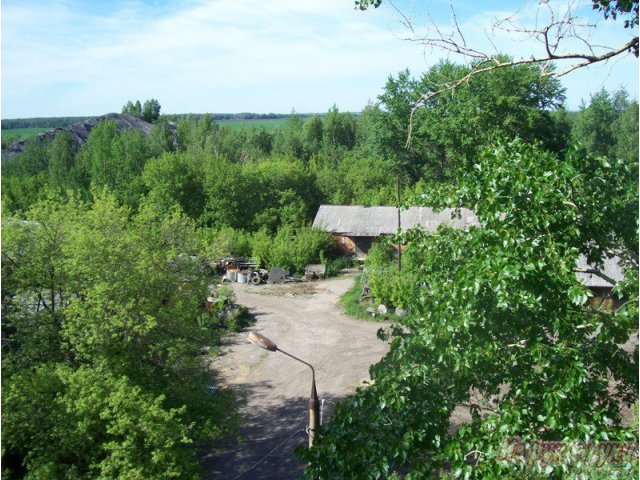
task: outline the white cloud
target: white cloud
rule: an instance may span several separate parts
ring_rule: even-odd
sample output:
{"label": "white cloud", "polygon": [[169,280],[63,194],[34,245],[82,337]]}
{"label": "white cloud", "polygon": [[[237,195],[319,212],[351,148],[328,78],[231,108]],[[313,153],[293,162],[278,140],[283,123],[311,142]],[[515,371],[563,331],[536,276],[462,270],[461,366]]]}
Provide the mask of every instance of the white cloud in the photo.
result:
{"label": "white cloud", "polygon": [[[128,99],[158,97],[165,112],[244,111],[288,111],[293,106],[299,111],[326,111],[334,101],[344,110],[358,110],[379,93],[387,77],[407,67],[416,73],[427,67],[420,46],[398,40],[405,33],[399,28],[390,8],[361,12],[354,10],[351,0],[224,0],[172,3],[160,7],[138,2],[91,4],[92,10],[86,11],[87,3],[72,1],[56,4],[32,1],[17,3],[4,0],[2,15],[2,117],[97,114],[119,109]],[[470,17],[468,26],[477,29],[500,11]],[[637,76],[631,89],[637,89]],[[440,2],[429,2],[435,8]]]}
{"label": "white cloud", "polygon": [[[623,45],[638,33],[637,29],[629,30],[622,28],[622,21],[605,20],[599,12],[593,10],[591,0],[576,1],[552,0],[544,2],[530,0],[520,3],[505,2],[507,8],[491,10],[482,10],[483,4],[475,9],[469,7],[473,2],[455,2],[459,29],[470,48],[487,54],[505,53],[516,59],[546,55],[543,44],[527,33],[516,33],[517,28],[530,30],[546,26],[551,18],[547,7],[551,8],[557,21],[569,12],[577,16],[575,33],[589,42],[595,54],[601,54]],[[581,99],[588,100],[589,95],[603,88],[613,90],[624,86],[633,97],[638,98],[638,61],[631,53],[585,68],[576,70],[561,79],[567,90],[567,103],[569,108],[574,109],[578,107]],[[425,10],[434,4],[427,1],[415,4],[410,18],[413,22],[414,31],[410,32],[406,29],[398,29],[418,40],[427,36],[434,37],[434,30],[426,28],[435,24],[444,35],[453,35],[459,42],[461,38],[455,28],[450,6],[446,5],[430,19]],[[557,53],[591,53],[584,42],[565,33]],[[427,50],[431,54],[440,55],[458,62],[466,62],[469,58],[453,53],[446,54],[437,50]],[[556,61],[556,71],[562,72],[574,65],[575,61]],[[505,24],[503,30],[494,28],[499,19],[511,18],[511,24]],[[578,25],[594,24],[593,28],[582,28]]]}

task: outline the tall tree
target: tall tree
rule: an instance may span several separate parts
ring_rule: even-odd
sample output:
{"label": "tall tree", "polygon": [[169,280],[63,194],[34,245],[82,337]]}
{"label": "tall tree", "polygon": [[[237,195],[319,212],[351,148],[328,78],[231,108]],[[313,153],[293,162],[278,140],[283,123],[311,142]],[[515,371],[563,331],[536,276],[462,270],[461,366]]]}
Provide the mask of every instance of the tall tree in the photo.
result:
{"label": "tall tree", "polygon": [[169,126],[168,120],[159,119],[153,126],[147,138],[147,145],[150,156],[157,157],[166,152],[171,152],[175,150],[176,138]]}
{"label": "tall tree", "polygon": [[355,118],[351,114],[346,112],[342,113],[338,110],[337,106],[334,104],[325,117],[323,124],[323,137],[325,145],[328,148],[343,147],[350,149],[355,145],[356,137],[356,125]]}
{"label": "tall tree", "polygon": [[[576,478],[591,473],[614,477],[616,465],[601,465],[584,451],[581,464],[569,454],[569,447],[597,440],[637,441],[637,430],[625,426],[620,409],[638,400],[637,349],[632,354],[622,346],[637,329],[638,301],[638,257],[637,234],[628,224],[637,225],[638,169],[625,161],[607,162],[572,149],[563,159],[518,140],[486,147],[458,168],[456,184],[420,193],[420,198],[432,205],[467,206],[477,213],[480,225],[465,232],[441,227],[436,236],[415,231],[404,238],[417,267],[392,280],[400,285],[400,295],[411,315],[380,336],[391,339],[390,353],[371,369],[372,384],[337,406],[334,417],[304,457],[311,462],[304,478],[385,478],[398,471],[410,478],[430,478],[448,474],[453,478]],[[608,309],[590,306],[588,288],[575,276],[579,253],[584,253],[597,267],[611,251],[620,252],[627,277],[616,286],[616,294],[626,298],[622,306]],[[513,452],[514,440],[529,448],[540,440],[564,442],[566,452],[542,467]],[[450,424],[455,411],[461,419],[457,425]],[[610,221],[607,217],[618,218],[623,212],[625,221]],[[632,479],[634,469],[620,475]],[[629,205],[631,218],[624,213]]]}
{"label": "tall tree", "polygon": [[142,108],[142,114],[141,118],[146,121],[151,123],[155,121],[159,118],[161,108],[160,104],[157,99],[153,99],[146,100]]}
{"label": "tall tree", "polygon": [[638,164],[639,158],[639,111],[637,102],[633,102],[629,107],[620,114],[612,126],[614,132],[615,146],[612,155],[616,157],[625,159],[633,163]]}
{"label": "tall tree", "polygon": [[70,135],[66,132],[61,132],[56,136],[49,149],[49,166],[48,170],[49,180],[49,185],[55,189],[64,189],[73,187],[72,178],[72,171],[75,165],[76,149],[73,143]]}
{"label": "tall tree", "polygon": [[23,219],[3,216],[3,405],[2,428],[3,476],[10,478],[54,478],[68,476],[75,478],[198,478],[192,442],[217,437],[235,423],[232,405],[224,392],[214,397],[207,392],[212,374],[203,367],[199,351],[217,338],[213,323],[198,321],[206,294],[206,283],[195,263],[177,253],[189,254],[195,251],[193,223],[179,214],[156,211],[147,204],[136,214],[120,206],[113,195],[96,192],[94,203],[45,199],[26,212]]}
{"label": "tall tree", "polygon": [[305,154],[308,158],[319,152],[322,147],[324,134],[323,131],[323,123],[322,118],[318,115],[313,115],[304,122],[303,128],[304,146]]}

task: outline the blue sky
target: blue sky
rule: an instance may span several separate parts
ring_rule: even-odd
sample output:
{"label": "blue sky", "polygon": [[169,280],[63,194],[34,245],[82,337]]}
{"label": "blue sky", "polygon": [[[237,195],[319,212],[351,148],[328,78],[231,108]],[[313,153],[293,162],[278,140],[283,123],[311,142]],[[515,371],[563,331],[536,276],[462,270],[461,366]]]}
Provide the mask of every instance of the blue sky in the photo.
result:
{"label": "blue sky", "polygon": [[[342,110],[359,111],[380,93],[388,76],[408,67],[416,75],[446,55],[439,51],[425,51],[421,45],[402,39],[409,34],[391,3],[363,12],[354,9],[353,0],[312,0],[106,1],[2,0],[2,118],[97,115],[120,110],[127,100],[158,98],[164,113],[208,112],[325,112],[335,103]],[[632,56],[577,71],[562,79],[567,91],[567,106],[575,110],[582,100],[604,87],[612,91],[623,86],[637,99],[638,85],[638,62]],[[468,41],[479,48],[491,48],[487,33],[495,20],[517,10],[522,21],[535,21],[538,2],[480,1],[455,1],[458,20]],[[450,2],[442,0],[399,1],[394,4],[406,14],[413,11],[418,33],[428,11],[443,28],[450,28]],[[593,33],[593,44],[618,45],[631,36],[617,23],[602,20],[591,12],[589,1],[577,11],[598,24]],[[518,57],[534,54],[537,48],[527,39],[517,39],[500,33],[489,36],[496,48]]]}

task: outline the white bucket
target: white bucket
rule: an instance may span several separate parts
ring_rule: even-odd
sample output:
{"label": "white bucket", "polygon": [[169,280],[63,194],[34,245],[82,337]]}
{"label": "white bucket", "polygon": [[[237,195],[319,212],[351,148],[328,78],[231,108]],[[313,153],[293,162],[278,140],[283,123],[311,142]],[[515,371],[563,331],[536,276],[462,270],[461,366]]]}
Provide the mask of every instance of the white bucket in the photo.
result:
{"label": "white bucket", "polygon": [[246,284],[248,280],[248,276],[247,274],[239,273],[237,275],[237,282],[242,284]]}

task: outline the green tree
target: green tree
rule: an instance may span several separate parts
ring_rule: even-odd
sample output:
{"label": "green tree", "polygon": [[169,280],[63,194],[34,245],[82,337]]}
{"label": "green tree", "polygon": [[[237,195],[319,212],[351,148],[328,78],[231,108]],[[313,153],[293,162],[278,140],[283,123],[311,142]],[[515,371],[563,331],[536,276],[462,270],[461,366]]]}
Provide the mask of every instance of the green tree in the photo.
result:
{"label": "green tree", "polygon": [[49,145],[34,138],[27,141],[21,154],[2,158],[2,191],[3,207],[7,207],[11,211],[25,210],[37,200],[46,186],[48,178],[49,156]]}
{"label": "green tree", "polygon": [[271,153],[273,144],[273,136],[262,126],[250,129],[247,136],[246,143],[253,157],[258,158],[266,156]]}
{"label": "green tree", "polygon": [[4,391],[3,442],[12,446],[12,455],[23,457],[27,478],[156,478],[160,479],[183,478],[199,478],[197,469],[188,455],[189,429],[181,417],[183,409],[167,409],[162,397],[154,397],[137,386],[125,376],[118,377],[106,369],[82,366],[78,370],[62,365],[42,364],[32,372],[24,372],[13,376]]}
{"label": "green tree", "polygon": [[206,200],[201,222],[203,225],[212,226],[218,228],[225,226],[230,226],[237,229],[244,229],[252,225],[252,220],[255,213],[261,207],[256,198],[259,187],[253,183],[240,164],[232,162],[225,157],[208,155],[202,158],[202,181]]}
{"label": "green tree", "polygon": [[19,212],[27,209],[40,198],[47,185],[47,175],[43,172],[36,175],[26,177],[5,175],[4,171],[1,179],[2,185],[2,193],[3,207],[12,212]]}
{"label": "green tree", "polygon": [[73,186],[71,176],[75,163],[76,149],[73,143],[70,135],[66,132],[61,132],[56,136],[49,149],[49,164],[48,168],[49,184],[53,189],[65,189]]}
{"label": "green tree", "polygon": [[[564,92],[558,80],[542,76],[540,69],[534,66],[518,66],[496,70],[473,78],[467,84],[459,86],[453,94],[430,97],[421,108],[412,111],[421,96],[437,90],[438,86],[468,74],[473,67],[460,65],[445,61],[430,68],[419,81],[414,80],[407,71],[401,72],[397,78],[390,78],[380,99],[382,110],[377,112],[369,139],[375,152],[396,162],[399,170],[415,180],[423,176],[437,181],[450,180],[461,159],[473,157],[480,146],[497,136],[519,137],[527,141],[540,141],[547,147],[555,146],[560,151],[567,148],[558,138],[558,130],[549,111],[562,105]],[[411,131],[411,143],[406,142]]]}
{"label": "green tree", "polygon": [[313,115],[305,121],[303,127],[304,147],[306,159],[318,153],[322,147],[323,143],[323,121],[319,115]]}
{"label": "green tree", "polygon": [[152,159],[147,162],[141,175],[141,179],[148,192],[147,201],[155,205],[160,211],[169,212],[176,206],[187,215],[193,219],[199,219],[204,212],[206,197],[200,165],[193,154],[185,153],[165,153],[161,157]]}
{"label": "green tree", "polygon": [[356,204],[373,205],[389,205],[395,202],[396,196],[397,178],[389,174],[397,168],[395,162],[373,155],[361,156],[348,152],[337,165],[325,159],[317,158],[310,163],[311,170],[315,175],[317,185],[325,202],[342,205]]}
{"label": "green tree", "polygon": [[113,185],[110,186],[121,202],[133,207],[137,205],[140,197],[143,192],[143,181],[140,175],[150,155],[145,137],[140,130],[127,130],[118,134],[112,141],[112,151],[111,168],[114,170]]}
{"label": "green tree", "polygon": [[620,112],[615,108],[613,100],[607,91],[603,89],[591,97],[589,106],[583,106],[576,117],[573,127],[572,133],[574,140],[579,142],[590,152],[597,155],[607,156],[614,145],[614,133],[612,127]]}
{"label": "green tree", "polygon": [[[615,217],[628,206],[634,206],[631,223],[637,225],[637,168],[625,161],[610,162],[572,150],[563,159],[520,141],[490,145],[458,168],[456,184],[421,193],[422,201],[443,206],[466,206],[476,211],[481,225],[464,231],[441,228],[436,236],[417,231],[406,235],[407,249],[419,261],[408,273],[417,277],[401,295],[411,315],[381,337],[391,339],[390,352],[371,371],[373,383],[339,405],[313,449],[302,453],[310,463],[305,478],[383,478],[400,468],[410,478],[428,478],[447,472],[456,477],[493,478],[535,474],[523,461],[515,463],[500,461],[510,439],[517,437],[527,444],[537,440],[577,441],[606,440],[637,440],[637,432],[624,426],[620,407],[637,401],[637,350],[632,354],[621,347],[637,329],[638,302],[637,235],[622,221],[605,221],[602,210]],[[615,289],[626,300],[621,307],[607,310],[588,305],[589,290],[576,278],[576,263],[581,252],[596,266],[612,251],[620,252],[627,276]],[[583,466],[566,457],[545,473],[563,477],[578,476]],[[451,429],[451,417],[455,410],[467,410],[469,419]],[[617,388],[610,389],[612,378]]]}
{"label": "green tree", "polygon": [[39,174],[47,170],[49,162],[48,149],[48,145],[36,138],[31,138],[25,143],[23,151],[19,155],[14,155],[8,158],[3,158],[2,163],[3,175],[27,177]]}
{"label": "green tree", "polygon": [[143,120],[151,123],[155,121],[159,118],[160,114],[161,107],[157,99],[153,99],[146,100],[142,107],[142,115],[141,117]]}
{"label": "green tree", "polygon": [[88,190],[90,183],[100,186],[114,187],[116,183],[115,177],[117,173],[113,163],[114,154],[113,151],[113,145],[114,141],[118,135],[117,123],[113,120],[103,120],[94,127],[91,132],[86,143],[81,150],[80,155],[80,166],[84,174],[84,183],[83,187]]}
{"label": "green tree", "polygon": [[122,113],[124,114],[128,114],[134,116],[138,118],[142,118],[142,108],[139,100],[138,99],[135,103],[135,104],[130,101],[128,101],[122,109]]}
{"label": "green tree", "polygon": [[278,155],[291,156],[295,158],[302,158],[304,153],[303,124],[302,118],[293,111],[292,114],[288,116],[284,126],[274,134],[274,139],[273,152]]}
{"label": "green tree", "polygon": [[200,352],[203,345],[211,345],[219,337],[214,327],[197,321],[207,294],[206,281],[187,255],[196,251],[194,224],[180,214],[161,212],[146,203],[137,214],[119,204],[113,195],[94,192],[95,201],[91,205],[75,200],[41,200],[20,219],[3,216],[3,398],[3,464],[19,465],[25,478],[50,478],[68,474],[76,478],[195,478],[197,471],[192,442],[217,437],[232,428],[236,421],[229,397],[223,392],[213,398],[207,391],[212,374],[203,367]]}
{"label": "green tree", "polygon": [[296,228],[286,225],[278,229],[274,236],[270,236],[266,229],[262,229],[255,233],[251,240],[252,254],[258,264],[268,268],[273,266],[283,268],[292,272],[298,272],[309,263],[317,263],[333,249],[333,242],[330,234],[305,226]]}
{"label": "green tree", "polygon": [[253,205],[252,225],[255,230],[264,227],[274,233],[281,224],[288,224],[294,226],[300,226],[310,221],[319,204],[318,200],[320,195],[315,186],[315,179],[301,160],[294,160],[286,158],[273,157],[254,164],[248,164],[243,170],[253,197],[251,201]]}
{"label": "green tree", "polygon": [[349,149],[354,147],[356,139],[356,122],[354,117],[349,113],[340,113],[335,103],[325,117],[323,124],[323,136],[325,147],[330,148],[343,147]]}
{"label": "green tree", "polygon": [[639,146],[639,111],[637,102],[633,102],[619,115],[612,126],[614,134],[615,145],[611,155],[624,159],[632,163],[638,164]]}
{"label": "green tree", "polygon": [[162,118],[155,122],[147,138],[147,146],[150,157],[158,157],[167,152],[171,152],[175,151],[175,147],[176,139],[174,133],[169,126],[169,122]]}

